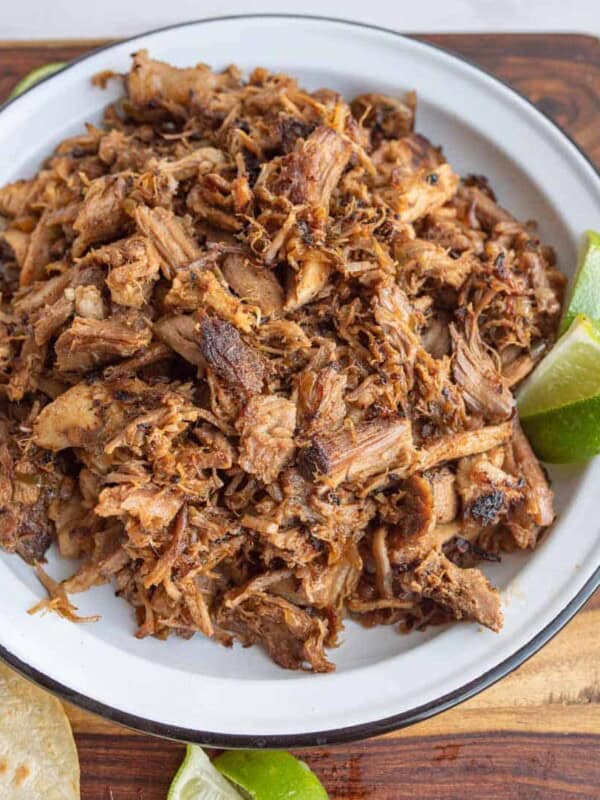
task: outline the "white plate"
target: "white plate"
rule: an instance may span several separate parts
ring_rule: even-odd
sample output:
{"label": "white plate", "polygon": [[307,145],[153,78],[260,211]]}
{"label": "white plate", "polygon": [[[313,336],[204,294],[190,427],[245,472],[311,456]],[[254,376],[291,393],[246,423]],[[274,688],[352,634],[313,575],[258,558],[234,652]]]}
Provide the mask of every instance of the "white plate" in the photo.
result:
{"label": "white plate", "polygon": [[[1,556],[2,609],[0,619],[0,652],[11,663],[41,683],[85,707],[135,727],[173,737],[226,746],[285,746],[334,742],[375,734],[419,720],[470,696],[514,668],[550,638],[580,606],[599,582],[600,544],[598,511],[599,460],[587,466],[552,469],[559,517],[553,531],[534,554],[513,556],[486,571],[503,592],[507,622],[499,635],[465,623],[403,637],[386,626],[367,631],[349,622],[342,647],[332,652],[338,670],[333,674],[313,675],[283,671],[256,648],[227,650],[199,636],[190,641],[135,640],[131,609],[105,586],[76,597],[82,614],[102,613],[98,624],[74,625],[53,616],[29,616],[25,612],[42,594],[32,570],[14,556]],[[100,70],[128,71],[130,53],[145,46],[153,56],[183,66],[202,60],[219,69],[234,61],[247,71],[257,65],[297,75],[309,88],[334,87],[349,97],[370,90],[396,95],[414,87],[419,95],[418,130],[442,145],[449,160],[459,171],[487,174],[502,203],[523,219],[538,219],[543,239],[556,247],[561,268],[572,275],[580,233],[600,220],[600,179],[591,165],[562,132],[525,100],[491,76],[444,52],[385,30],[332,20],[268,15],[207,20],[139,36],[87,56],[6,106],[0,114],[0,183],[31,174],[58,141],[82,129],[84,121],[97,121],[104,106],[120,92],[113,84],[106,92],[91,86],[90,77]],[[71,566],[52,557],[50,573],[66,575]]]}

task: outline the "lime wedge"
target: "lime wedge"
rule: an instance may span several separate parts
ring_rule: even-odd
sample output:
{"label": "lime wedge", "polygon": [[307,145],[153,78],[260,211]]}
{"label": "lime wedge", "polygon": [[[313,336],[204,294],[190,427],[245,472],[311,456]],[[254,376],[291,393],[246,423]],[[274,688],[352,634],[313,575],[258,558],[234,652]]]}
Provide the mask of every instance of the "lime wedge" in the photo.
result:
{"label": "lime wedge", "polygon": [[582,461],[600,452],[600,332],[586,316],[579,315],[565,334],[538,366],[519,391],[517,401],[522,425],[537,455],[545,461],[559,463]]}
{"label": "lime wedge", "polygon": [[570,326],[577,314],[585,314],[595,322],[600,323],[600,233],[592,231],[587,231],[587,241],[580,256],[578,268],[573,283],[569,298],[565,305],[565,311],[560,326],[559,335],[563,334]]}
{"label": "lime wedge", "polygon": [[215,767],[239,789],[243,797],[253,800],[328,800],[327,793],[316,776],[305,763],[285,751],[228,751],[218,756],[213,762]]}
{"label": "lime wedge", "polygon": [[200,747],[193,745],[188,745],[184,759],[172,782],[166,800],[242,800],[241,795],[222,776],[214,767],[209,759]]}
{"label": "lime wedge", "polygon": [[68,62],[53,62],[34,69],[17,83],[10,93],[8,99],[13,99],[37,83],[64,68]]}

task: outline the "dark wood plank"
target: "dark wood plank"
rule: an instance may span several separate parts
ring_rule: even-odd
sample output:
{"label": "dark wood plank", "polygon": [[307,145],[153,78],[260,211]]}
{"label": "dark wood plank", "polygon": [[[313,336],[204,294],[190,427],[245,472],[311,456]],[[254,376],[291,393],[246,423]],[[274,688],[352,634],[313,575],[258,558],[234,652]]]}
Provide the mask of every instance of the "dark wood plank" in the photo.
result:
{"label": "dark wood plank", "polygon": [[106,43],[104,40],[90,40],[79,42],[70,41],[34,42],[0,42],[0,103],[5,99],[18,80],[32,70],[45,64],[58,61],[70,61],[91,50]]}
{"label": "dark wood plank", "polygon": [[561,125],[596,164],[600,167],[600,127],[598,123],[600,112],[600,38],[576,34],[547,35],[515,34],[454,35],[426,35],[419,38],[458,53],[501,78],[531,100],[545,113]]}
{"label": "dark wood plank", "polygon": [[405,739],[394,747],[386,740],[364,742],[334,750],[305,754],[306,760],[322,777],[329,790],[331,800],[415,800],[461,800],[486,797],[503,800],[565,800],[572,798],[591,800],[600,796],[600,768],[597,762],[598,742],[596,737],[572,735],[568,737],[512,733],[453,737],[451,742],[445,737],[428,737],[421,739]]}
{"label": "dark wood plank", "polygon": [[[569,736],[517,733],[497,733],[472,736],[438,736],[402,739],[402,743],[387,739],[373,740],[325,750],[296,751],[320,776],[332,800],[441,800],[464,800],[468,797],[501,800],[591,800],[600,796],[600,767],[598,737],[573,734]],[[108,737],[95,734],[80,734],[77,739],[82,766],[82,800],[164,800],[170,779],[183,755],[183,745],[147,737],[129,736]]]}
{"label": "dark wood plank", "polygon": [[[597,634],[600,617],[600,592],[550,645],[503,681],[457,708],[411,728],[381,739],[300,754],[318,771],[333,800],[386,800],[423,799],[463,800],[467,796],[483,800],[551,800],[600,798],[600,645]],[[580,35],[486,35],[432,35],[417,37],[465,56],[507,81],[565,128],[596,164],[600,166],[600,40]],[[79,710],[68,708],[81,756],[83,800],[162,800],[183,753],[183,745],[133,733]],[[0,43],[0,101],[5,97],[17,80],[33,68],[52,61],[73,59],[100,42],[59,42]]]}
{"label": "dark wood plank", "polygon": [[165,800],[168,788],[185,752],[185,745],[146,736],[130,735],[109,736],[111,735],[80,733],[76,738],[81,764],[81,800]]}

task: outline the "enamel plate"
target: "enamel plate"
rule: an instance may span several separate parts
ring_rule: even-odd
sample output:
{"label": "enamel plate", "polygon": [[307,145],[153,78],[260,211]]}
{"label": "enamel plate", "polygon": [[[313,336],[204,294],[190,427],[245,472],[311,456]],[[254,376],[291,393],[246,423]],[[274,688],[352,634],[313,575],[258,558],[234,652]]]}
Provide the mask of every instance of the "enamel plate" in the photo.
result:
{"label": "enamel plate", "polygon": [[[86,708],[145,731],[222,747],[295,746],[336,742],[377,734],[415,722],[469,697],[512,670],[552,637],[586,600],[600,581],[599,462],[551,469],[559,520],[534,553],[514,555],[485,570],[502,592],[506,623],[498,635],[471,624],[457,624],[403,637],[388,626],[367,630],[348,622],[342,647],[330,652],[338,671],[325,676],[283,671],[256,648],[227,650],[197,635],[191,640],[137,640],[131,608],[106,585],[73,597],[82,615],[101,613],[100,622],[75,625],[52,615],[27,615],[27,611],[43,594],[32,570],[15,556],[1,555],[2,609],[0,613],[0,651],[6,660],[38,682]],[[7,105],[0,113],[0,184],[31,175],[61,139],[81,131],[86,121],[99,122],[103,108],[121,92],[114,81],[105,92],[92,86],[89,79],[100,70],[128,71],[131,51],[147,47],[151,56],[182,66],[202,61],[220,69],[233,62],[248,70],[258,65],[297,76],[311,89],[325,86],[339,90],[348,98],[372,90],[396,96],[414,87],[419,95],[417,130],[444,147],[447,158],[459,172],[488,175],[501,203],[523,219],[537,219],[543,239],[556,247],[560,268],[572,276],[581,233],[600,221],[600,182],[598,174],[573,143],[532,105],[497,80],[456,57],[387,30],[327,19],[270,15],[207,20],[169,28],[110,46],[79,60]],[[74,567],[51,554],[47,571],[56,578],[66,576]]]}

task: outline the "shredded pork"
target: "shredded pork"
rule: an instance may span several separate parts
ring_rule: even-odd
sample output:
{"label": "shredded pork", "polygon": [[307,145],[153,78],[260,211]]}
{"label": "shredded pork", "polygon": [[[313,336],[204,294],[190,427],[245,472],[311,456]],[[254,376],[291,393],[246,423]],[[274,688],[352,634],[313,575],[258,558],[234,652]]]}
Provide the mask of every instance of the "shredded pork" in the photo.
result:
{"label": "shredded pork", "polygon": [[[235,66],[217,74],[204,65],[183,69],[152,60],[144,50],[134,55],[121,103],[106,110],[104,123],[61,143],[34,177],[0,188],[0,546],[33,564],[50,597],[44,606],[77,620],[69,595],[109,581],[136,612],[137,636],[204,635],[222,644],[260,645],[282,667],[323,671],[334,669],[325,649],[336,646],[347,615],[365,624],[397,624],[403,630],[464,618],[498,631],[503,620],[498,593],[477,566],[506,550],[532,548],[554,517],[549,483],[518,423],[512,391],[554,342],[564,286],[551,249],[501,207],[482,176],[459,178],[438,148],[414,130],[416,96],[361,95],[348,104],[332,90],[306,91],[292,77],[256,68],[246,80]],[[59,584],[40,567],[50,545],[81,564],[73,576]]]}

